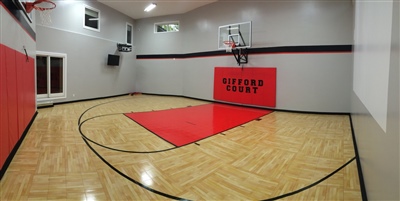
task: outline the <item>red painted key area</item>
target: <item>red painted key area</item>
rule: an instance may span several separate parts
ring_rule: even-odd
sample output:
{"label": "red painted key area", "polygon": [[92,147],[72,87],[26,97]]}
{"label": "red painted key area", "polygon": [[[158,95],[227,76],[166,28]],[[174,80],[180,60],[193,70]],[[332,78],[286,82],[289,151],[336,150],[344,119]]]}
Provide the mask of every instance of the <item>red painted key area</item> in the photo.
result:
{"label": "red painted key area", "polygon": [[207,104],[203,105],[183,108],[165,110],[148,112],[144,112],[126,113],[125,115],[144,127],[158,136],[176,146],[181,146],[189,144],[230,129],[268,114],[272,112],[271,110],[258,109],[245,107],[234,106],[222,104]]}

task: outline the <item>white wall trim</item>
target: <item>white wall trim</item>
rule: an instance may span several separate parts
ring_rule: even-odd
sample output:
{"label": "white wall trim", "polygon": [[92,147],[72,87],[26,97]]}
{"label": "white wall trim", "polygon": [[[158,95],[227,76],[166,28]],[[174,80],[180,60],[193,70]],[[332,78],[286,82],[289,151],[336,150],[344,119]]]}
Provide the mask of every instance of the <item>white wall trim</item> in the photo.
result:
{"label": "white wall trim", "polygon": [[[132,45],[133,43],[133,30],[134,32],[133,28],[134,29],[132,24],[128,22],[126,22],[125,31],[125,43],[129,45]],[[128,31],[128,26],[132,27],[131,28],[131,43],[128,43],[127,33]]]}
{"label": "white wall trim", "polygon": [[58,28],[42,25],[38,25],[36,26],[40,26],[42,27],[56,30],[61,31],[67,32],[69,33],[76,34],[89,37],[98,39],[111,42],[114,43],[125,43],[125,41],[117,41],[104,38],[91,35],[78,32],[74,31],[72,31],[65,29]]}
{"label": "white wall trim", "polygon": [[[90,6],[86,5],[82,6],[84,7],[83,12],[83,28],[93,31],[100,32],[101,24],[101,12],[100,10]],[[97,17],[98,25],[98,29],[93,28],[85,25],[85,17],[86,9],[88,9],[98,12],[98,19]]]}
{"label": "white wall trim", "polygon": [[[67,54],[65,53],[48,52],[44,51],[36,51],[36,56],[43,56],[58,57],[62,57],[63,59],[63,87],[64,92],[60,95],[62,96],[54,96],[46,97],[48,96],[37,95],[37,89],[35,89],[36,93],[36,99],[37,103],[43,102],[44,101],[48,101],[67,98],[67,75],[68,71],[67,66]],[[37,68],[35,64],[35,73]],[[35,83],[37,78],[35,74]]]}

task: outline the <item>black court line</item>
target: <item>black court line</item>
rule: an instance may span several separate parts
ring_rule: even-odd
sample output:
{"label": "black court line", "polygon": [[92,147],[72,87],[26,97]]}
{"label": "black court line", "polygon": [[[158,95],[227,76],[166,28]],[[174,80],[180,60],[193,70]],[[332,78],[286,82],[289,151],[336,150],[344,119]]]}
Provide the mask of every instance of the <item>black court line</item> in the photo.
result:
{"label": "black court line", "polygon": [[81,123],[81,119],[83,118],[83,115],[92,109],[99,106],[107,104],[114,102],[125,100],[131,99],[129,98],[124,98],[126,99],[122,99],[111,101],[106,102],[95,105],[91,107],[90,107],[83,112],[80,116],[78,120],[78,127]]}
{"label": "black court line", "polygon": [[180,147],[174,147],[166,149],[161,150],[147,151],[133,151],[118,149],[103,145],[99,143],[94,141],[86,136],[82,130],[81,128],[84,123],[94,119],[97,118],[108,116],[117,115],[122,115],[126,116],[122,113],[116,113],[112,114],[108,114],[96,116],[89,118],[83,121],[79,124],[78,129],[82,137],[87,140],[101,147],[115,151],[129,153],[138,153],[145,154],[162,152],[169,151]]}
{"label": "black court line", "polygon": [[[156,136],[160,139],[168,143],[172,146],[174,146],[174,150],[176,148],[179,148],[179,146],[177,146],[168,141],[164,139],[163,138],[152,131],[150,130],[146,127],[135,120],[131,118],[124,114],[125,117],[141,126],[141,127],[145,129],[149,132]],[[153,110],[152,110],[153,112],[155,111]]]}
{"label": "black court line", "polygon": [[358,149],[356,141],[355,135],[352,118],[350,114],[349,113],[349,118],[350,122],[352,135],[353,145],[356,157],[357,167],[359,180],[360,184],[362,199],[363,201],[367,201],[368,199],[366,191],[366,189],[364,180],[363,175],[360,158],[359,156]]}
{"label": "black court line", "polygon": [[290,192],[279,196],[262,200],[263,201],[271,201],[280,199],[296,194],[308,189],[322,182],[338,172],[353,161],[357,157],[354,157],[351,159],[346,163],[331,173],[317,181],[305,187],[299,189],[295,191]]}
{"label": "black court line", "polygon": [[90,146],[90,145],[85,138],[82,138],[89,148],[108,166],[116,172],[125,178],[132,182],[149,191],[165,197],[176,200],[190,200],[188,199],[182,198],[167,194],[160,191],[158,191],[147,186],[135,180],[123,173],[113,166],[106,160],[96,152],[92,146]]}
{"label": "black court line", "polygon": [[[82,133],[81,128],[82,124],[88,121],[98,117],[122,114],[122,113],[107,114],[89,118],[81,122],[82,117],[85,113],[94,108],[98,106],[113,102],[119,101],[121,100],[114,100],[116,101],[111,101],[104,103],[99,104],[91,107],[82,113],[78,121],[79,128],[79,132],[80,132],[84,141],[91,150],[108,166],[116,172],[125,178],[143,188],[149,191],[168,198],[176,200],[191,200],[171,195],[151,188],[137,181],[125,174],[120,171],[112,165],[99,154],[88,142],[89,141],[97,145],[102,147],[107,148],[107,147],[92,141],[88,138]],[[272,198],[263,199],[260,201],[271,201],[280,199],[291,196],[304,191],[312,187],[313,187],[329,178],[338,172],[349,164],[357,158],[359,152],[356,152],[356,156],[351,159],[343,165],[337,169],[326,176],[315,182],[307,186],[294,191],[277,196]],[[129,152],[131,151],[120,150],[111,148],[109,148],[116,151]],[[131,152],[132,153],[150,153],[148,152]],[[172,149],[181,148],[179,147],[174,147]],[[199,145],[196,141],[194,144]],[[355,143],[354,140],[353,138],[353,143]],[[351,126],[352,130],[354,128]],[[364,194],[363,199],[364,201]],[[354,138],[354,132],[353,135]],[[124,100],[126,99],[121,99]],[[361,176],[362,178],[362,173]]]}

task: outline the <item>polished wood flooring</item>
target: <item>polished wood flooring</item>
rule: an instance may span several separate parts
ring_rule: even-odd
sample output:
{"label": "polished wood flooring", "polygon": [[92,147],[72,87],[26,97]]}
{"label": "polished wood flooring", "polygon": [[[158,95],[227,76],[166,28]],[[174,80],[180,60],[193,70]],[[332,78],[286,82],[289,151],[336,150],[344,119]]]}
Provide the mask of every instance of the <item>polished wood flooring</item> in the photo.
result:
{"label": "polished wood flooring", "polygon": [[[265,200],[300,190],[311,185],[311,187],[279,200],[361,200],[360,187],[353,145],[349,117],[345,115],[328,115],[282,112],[276,111],[263,117],[227,131],[182,147],[175,147],[153,134],[123,115],[123,113],[185,107],[209,103],[205,101],[179,97],[143,95],[136,95],[57,105],[53,107],[40,109],[36,118],[4,176],[1,181],[0,200],[170,200],[177,199],[200,200]],[[344,167],[325,180],[320,180],[344,165]]]}

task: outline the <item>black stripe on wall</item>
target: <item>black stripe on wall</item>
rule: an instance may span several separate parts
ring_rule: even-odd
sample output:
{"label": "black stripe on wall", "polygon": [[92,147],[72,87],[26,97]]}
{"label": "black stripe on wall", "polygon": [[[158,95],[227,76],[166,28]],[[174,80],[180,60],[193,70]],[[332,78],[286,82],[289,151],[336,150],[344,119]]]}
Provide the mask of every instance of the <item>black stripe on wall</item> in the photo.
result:
{"label": "black stripe on wall", "polygon": [[[352,45],[319,45],[317,46],[291,46],[271,47],[251,48],[247,49],[249,54],[249,55],[254,54],[282,54],[287,53],[285,54],[296,53],[347,53],[352,52]],[[202,57],[225,56],[233,54],[228,52],[224,50],[220,50],[216,51],[212,51],[181,54],[159,54],[141,55],[137,55],[136,59],[182,59],[191,58]]]}
{"label": "black stripe on wall", "polygon": [[30,35],[33,40],[36,40],[36,35],[33,29],[31,28],[30,23],[31,22],[28,22],[21,10],[19,10],[13,2],[13,0],[1,0],[1,2],[4,6],[5,9],[8,10],[9,13],[14,16],[24,30]]}

